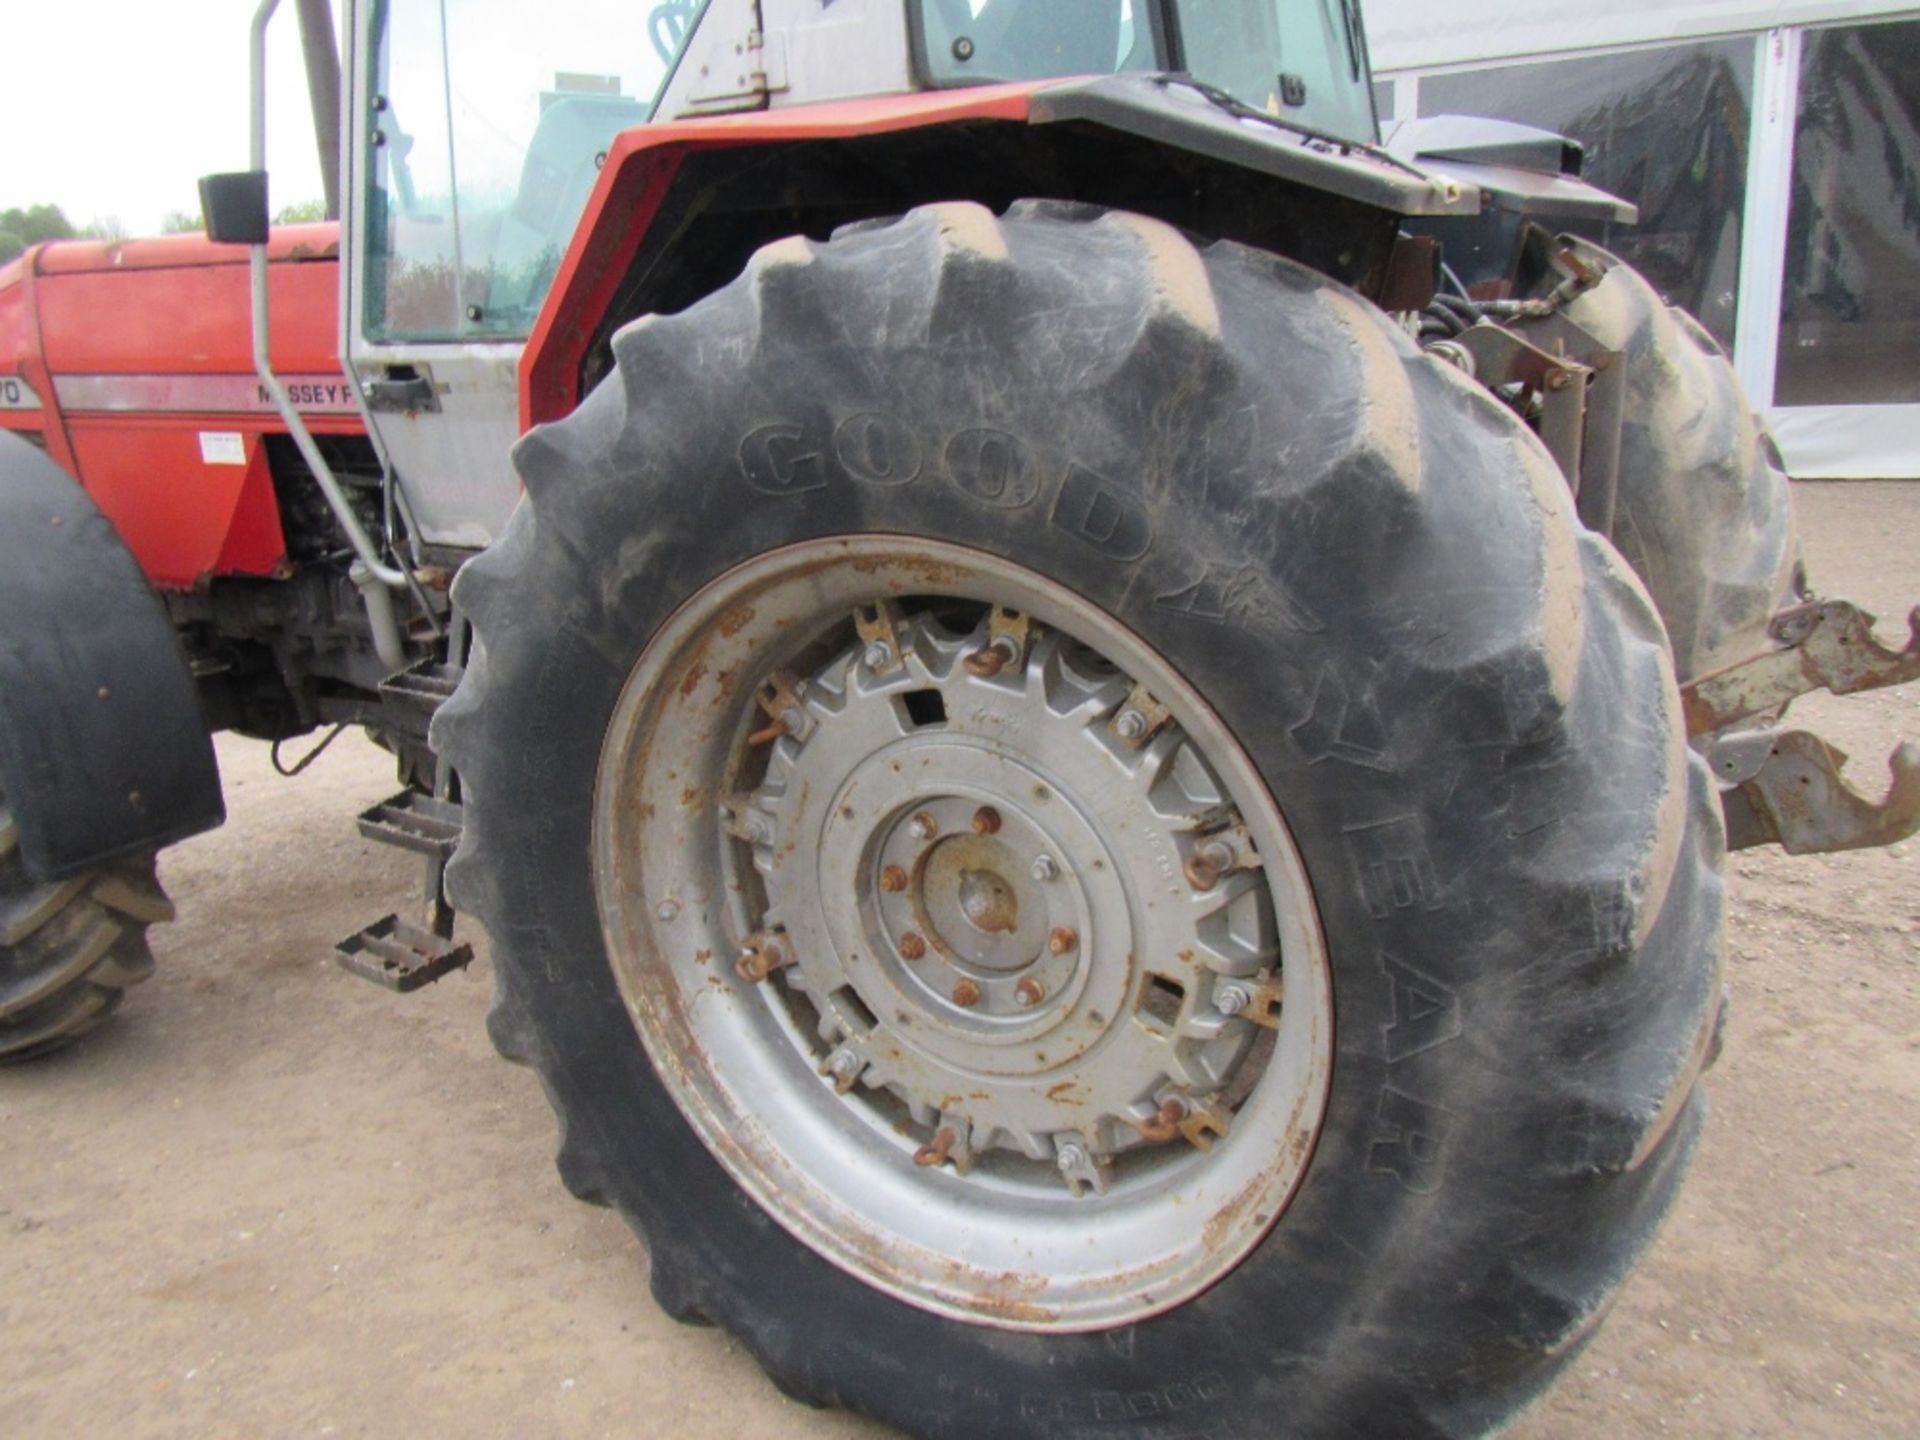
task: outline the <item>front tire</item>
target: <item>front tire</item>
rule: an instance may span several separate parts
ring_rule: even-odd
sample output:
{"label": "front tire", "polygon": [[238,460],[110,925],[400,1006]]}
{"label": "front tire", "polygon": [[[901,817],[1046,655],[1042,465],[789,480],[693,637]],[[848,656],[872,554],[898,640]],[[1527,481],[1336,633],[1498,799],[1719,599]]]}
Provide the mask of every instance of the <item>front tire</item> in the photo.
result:
{"label": "front tire", "polygon": [[30,1060],[62,1049],[95,1030],[118,1008],[127,989],[151,975],[154,966],[146,935],[149,925],[174,919],[173,907],[158,883],[153,856],[117,862],[63,882],[37,883],[27,875],[17,845],[17,828],[4,794],[0,792],[0,1064]]}
{"label": "front tire", "polygon": [[[434,733],[463,776],[468,820],[448,884],[495,940],[495,1044],[539,1070],[561,1122],[560,1173],[577,1195],[616,1204],[648,1243],[655,1296],[672,1315],[726,1326],[789,1394],[864,1411],[916,1433],[1045,1436],[1136,1432],[1475,1435],[1515,1415],[1576,1352],[1674,1196],[1701,1122],[1695,1089],[1720,1005],[1719,829],[1708,776],[1683,746],[1670,658],[1646,596],[1605,544],[1581,531],[1550,458],[1493,400],[1425,358],[1363,301],[1301,267],[1224,242],[1202,250],[1151,220],[1032,202],[1000,219],[966,204],[763,250],[739,281],[677,317],[648,317],[616,337],[617,371],[567,420],[529,435],[516,454],[530,500],[455,588],[477,631],[472,666]],[[1327,1026],[1328,1083],[1284,1137],[1301,1170],[1220,1230],[1253,1238],[1176,1295],[1131,1293],[1115,1313],[1070,1315],[1038,1275],[970,1276],[970,1231],[930,1257],[959,1279],[948,1304],[904,1278],[929,1240],[877,1202],[854,1252],[821,1239],[805,1199],[867,1142],[854,1111],[835,1129],[833,1052],[803,1025],[785,965],[753,984],[729,965],[781,874],[781,845],[814,840],[752,825],[767,745],[801,756],[871,637],[804,624],[807,565],[824,599],[991,643],[996,584],[1017,588],[1030,621],[1115,660],[1131,682],[1162,664],[1202,702],[1167,707],[1188,734],[1214,716],[1253,779],[1214,769],[1240,808],[1271,803],[1298,855],[1332,1004],[1287,989],[1277,1005]],[[816,1147],[768,1145],[790,1171],[789,1200],[742,1167],[772,1122],[742,1102],[726,1140],[727,1090],[799,1070],[773,1046],[720,1054],[696,1041],[703,1015],[768,1014],[762,1030],[818,1063]],[[917,1159],[970,1096],[901,1108],[891,1184],[935,1209],[971,1185],[988,1211],[1019,1177],[1017,1154],[965,1174]],[[1113,1194],[1032,1191],[1037,1225],[1072,1224],[1095,1253],[1123,1228],[1126,1151],[1115,1150]],[[1193,956],[1110,954],[1107,964],[1172,974],[1171,1024],[1198,1010],[1234,937]],[[959,679],[919,710],[979,749],[987,712]],[[1191,1173],[1232,1160],[1244,1098],[1222,1090],[1229,1129]],[[644,847],[674,814],[696,842],[665,856]],[[1087,744],[1118,733],[1119,683]],[[1029,761],[1012,731],[996,732],[1009,772]],[[857,978],[850,1014],[887,1012]],[[1066,1087],[1055,1130],[1083,1129]],[[1166,889],[1136,876],[1132,914]],[[798,588],[751,588],[770,566]],[[958,785],[929,761],[927,794]],[[1053,1074],[1008,1103],[1040,1103]]]}

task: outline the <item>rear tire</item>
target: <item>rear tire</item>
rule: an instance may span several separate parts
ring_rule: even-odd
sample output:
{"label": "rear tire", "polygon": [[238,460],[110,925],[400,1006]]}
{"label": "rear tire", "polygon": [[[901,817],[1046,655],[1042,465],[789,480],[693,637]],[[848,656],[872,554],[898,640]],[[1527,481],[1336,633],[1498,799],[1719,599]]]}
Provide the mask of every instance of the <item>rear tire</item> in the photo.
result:
{"label": "rear tire", "polygon": [[[448,885],[495,942],[495,1045],[538,1070],[560,1121],[560,1174],[575,1195],[616,1205],[648,1243],[655,1297],[676,1318],[712,1320],[740,1338],[788,1395],[857,1409],[923,1435],[1478,1435],[1516,1415],[1578,1351],[1672,1200],[1702,1121],[1695,1081],[1711,1047],[1720,1000],[1720,828],[1709,776],[1684,747],[1670,657],[1647,597],[1604,542],[1581,531],[1553,462],[1507,411],[1413,346],[1361,299],[1301,267],[1224,242],[1201,250],[1159,223],[1053,203],[1023,203],[999,220],[975,205],[937,205],[818,244],[795,239],[763,249],[740,280],[682,314],[639,321],[615,338],[617,370],[569,419],[530,434],[515,455],[529,495],[494,548],[462,569],[455,594],[476,628],[473,661],[433,734],[462,775],[468,817]],[[670,736],[705,726],[726,746],[756,726],[755,690],[809,635],[751,649],[785,614],[746,595],[699,621],[741,574],[818,553],[822,589],[870,572],[875,595],[934,615],[990,572],[1039,576],[1176,668],[1233,736],[1284,819],[1309,876],[1334,997],[1330,1090],[1302,1141],[1299,1187],[1261,1211],[1258,1246],[1191,1299],[1112,1322],[1065,1328],[1012,1277],[946,1308],[906,1299],[884,1240],[851,1260],[806,1231],[804,1193],[830,1182],[841,1141],[792,1155],[790,1200],[756,1201],[725,1138],[685,1099],[693,1076],[750,1086],[697,1047],[672,1047],[673,1024],[773,1001],[729,969],[746,892],[726,884],[725,847],[706,773],[661,774]],[[603,855],[664,812],[713,843],[710,884],[655,898],[610,888]],[[901,541],[926,548],[918,584],[896,591],[861,549]],[[936,1206],[973,1180],[902,1158],[896,1176]],[[1098,1250],[1115,1209],[1062,1191],[1060,1209]],[[901,1157],[933,1140],[904,1117]],[[943,699],[937,713],[963,734],[970,712]],[[777,867],[777,832],[753,851]],[[949,1257],[967,1273],[965,1225]],[[668,865],[706,865],[697,845]]]}
{"label": "rear tire", "polygon": [[1753,410],[1718,342],[1686,312],[1665,302],[1633,267],[1585,241],[1567,241],[1608,273],[1598,286],[1572,302],[1566,314],[1608,348],[1626,353],[1628,391],[1614,523],[1609,537],[1646,586],[1668,630],[1679,678],[1682,682],[1769,649],[1768,624],[1775,612],[1806,596],[1789,483],[1774,443]]}
{"label": "rear tire", "polygon": [[153,961],[146,937],[148,926],[174,918],[174,910],[159,884],[153,858],[118,862],[66,881],[36,884],[26,873],[17,847],[17,829],[4,795],[0,793],[0,1064],[34,1059],[66,1047],[96,1029],[118,1008],[126,990],[152,974]]}

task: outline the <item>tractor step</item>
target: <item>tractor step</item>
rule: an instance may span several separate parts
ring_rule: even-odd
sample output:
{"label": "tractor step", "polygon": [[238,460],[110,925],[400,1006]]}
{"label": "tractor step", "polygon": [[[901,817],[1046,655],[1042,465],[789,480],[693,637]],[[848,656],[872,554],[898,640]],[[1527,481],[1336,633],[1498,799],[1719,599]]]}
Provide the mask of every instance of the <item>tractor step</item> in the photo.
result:
{"label": "tractor step", "polygon": [[358,828],[365,838],[416,852],[442,862],[450,858],[459,842],[462,825],[462,807],[456,802],[432,798],[414,790],[406,790],[364,812],[357,818]]}
{"label": "tractor step", "polygon": [[463,674],[462,668],[431,659],[421,662],[382,681],[379,687],[386,713],[411,731],[424,737],[433,714],[453,693]]}
{"label": "tractor step", "polygon": [[403,994],[433,982],[453,969],[464,968],[474,958],[471,943],[457,943],[403,921],[396,915],[389,915],[336,945],[335,958],[347,971]]}

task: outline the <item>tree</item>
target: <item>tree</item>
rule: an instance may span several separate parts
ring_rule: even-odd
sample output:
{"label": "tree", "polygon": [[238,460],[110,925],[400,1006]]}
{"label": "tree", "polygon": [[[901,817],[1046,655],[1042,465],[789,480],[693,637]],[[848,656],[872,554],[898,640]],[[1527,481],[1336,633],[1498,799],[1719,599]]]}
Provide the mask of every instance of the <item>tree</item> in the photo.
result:
{"label": "tree", "polygon": [[173,210],[164,215],[160,223],[160,233],[164,235],[201,232],[204,228],[204,222],[201,214],[197,211]]}
{"label": "tree", "polygon": [[273,217],[273,224],[292,224],[318,221],[327,218],[325,201],[317,199],[313,199],[283,206]]}
{"label": "tree", "polygon": [[16,207],[0,211],[0,264],[20,254],[27,246],[50,240],[74,238],[78,233],[59,206],[52,204],[40,204],[27,207]]}

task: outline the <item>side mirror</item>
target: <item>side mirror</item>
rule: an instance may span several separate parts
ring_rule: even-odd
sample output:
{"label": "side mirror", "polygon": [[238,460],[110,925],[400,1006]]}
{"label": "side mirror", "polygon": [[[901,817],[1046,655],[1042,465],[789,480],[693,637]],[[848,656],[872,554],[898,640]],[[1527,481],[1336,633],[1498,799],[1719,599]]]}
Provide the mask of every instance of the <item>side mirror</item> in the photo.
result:
{"label": "side mirror", "polygon": [[206,235],[214,242],[251,245],[267,243],[269,236],[267,173],[263,170],[206,175],[198,181]]}

